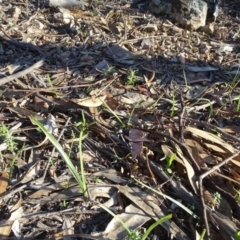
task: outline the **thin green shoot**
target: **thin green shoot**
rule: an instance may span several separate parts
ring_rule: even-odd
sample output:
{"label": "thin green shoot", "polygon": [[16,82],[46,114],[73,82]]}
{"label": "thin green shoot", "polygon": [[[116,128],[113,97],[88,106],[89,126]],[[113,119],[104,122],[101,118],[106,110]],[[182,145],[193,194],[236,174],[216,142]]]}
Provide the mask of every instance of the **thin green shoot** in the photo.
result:
{"label": "thin green shoot", "polygon": [[194,211],[196,208],[194,204],[189,204],[187,205],[190,210]]}
{"label": "thin green shoot", "polygon": [[22,149],[18,151],[13,158],[10,164],[9,173],[9,179],[11,182],[13,171],[13,167],[14,169],[15,162],[20,154],[25,150],[23,149]]}
{"label": "thin green shoot", "polygon": [[[74,141],[72,141],[70,145],[70,150],[68,155],[69,157],[69,159],[73,148]],[[76,137],[75,133],[73,132],[75,131],[71,131],[71,139],[75,139]]]}
{"label": "thin green shoot", "polygon": [[163,217],[151,225],[143,235],[141,239],[141,240],[145,240],[153,229],[159,225],[160,225],[165,222],[171,219],[172,218],[172,214],[170,214],[168,215],[164,217]]}
{"label": "thin green shoot", "polygon": [[[81,174],[82,178],[82,182],[85,182],[86,183],[84,168],[84,162],[82,148],[82,144],[84,137],[85,132],[86,132],[88,127],[86,121],[85,115],[84,114],[82,110],[82,122],[80,130],[79,143],[79,153]],[[85,187],[85,191],[87,190]],[[85,186],[86,188],[86,185]]]}
{"label": "thin green shoot", "polygon": [[94,178],[94,182],[97,184],[97,183],[101,183],[102,181],[98,176]]}
{"label": "thin green shoot", "polygon": [[111,163],[116,163],[121,162],[123,158],[125,159],[132,154],[130,153],[128,153],[125,157],[121,158],[120,155],[119,157],[115,149],[113,149],[114,154],[114,158],[117,160]]}
{"label": "thin green shoot", "polygon": [[130,114],[130,116],[127,123],[127,126],[130,126],[130,122],[132,118],[134,112],[136,108],[139,104],[139,103],[138,101],[132,110]]}
{"label": "thin green shoot", "polygon": [[153,189],[145,184],[134,178],[133,178],[135,181],[136,182],[143,186],[159,195],[163,196],[164,197],[173,202],[184,210],[189,214],[195,218],[198,218],[197,215],[185,206],[179,202],[172,198],[167,195],[157,191],[154,189]]}
{"label": "thin green shoot", "polygon": [[69,182],[70,180],[71,179],[66,179],[66,182],[64,184],[64,189],[68,189],[70,186]]}
{"label": "thin green shoot", "polygon": [[219,137],[222,136],[220,135],[222,134],[217,131],[213,129],[212,129],[210,130],[209,131],[209,132]]}
{"label": "thin green shoot", "polygon": [[87,30],[84,30],[83,32],[83,36],[86,37],[89,35]]}
{"label": "thin green shoot", "polygon": [[117,115],[105,102],[100,99],[103,104],[109,111],[117,120],[122,127],[125,128],[126,126],[122,121]]}
{"label": "thin green shoot", "polygon": [[183,75],[185,83],[185,86],[188,87],[188,84],[186,75],[184,67],[183,68]]}
{"label": "thin green shoot", "polygon": [[54,166],[54,161],[52,157],[50,157],[49,160],[49,164],[51,164],[51,166]]}
{"label": "thin green shoot", "polygon": [[152,109],[154,109],[157,105],[160,100],[161,100],[164,95],[164,94],[160,95],[159,97],[152,106]]}
{"label": "thin green shoot", "polygon": [[[212,102],[208,99],[204,98],[200,98],[199,97],[198,102],[202,100],[207,102],[210,103]],[[210,116],[213,116],[213,108],[212,104],[209,105],[210,111]]]}
{"label": "thin green shoot", "polygon": [[174,112],[175,102],[175,94],[173,90],[172,92],[172,107],[170,115],[171,118],[174,117],[175,111]]}
{"label": "thin green shoot", "polygon": [[69,169],[72,174],[77,182],[80,188],[84,195],[88,194],[87,193],[87,191],[86,182],[83,180],[86,178],[82,178],[75,167],[72,162],[68,156],[64,151],[62,147],[58,142],[53,135],[49,133],[45,127],[34,117],[33,116],[29,116],[30,119],[33,124],[37,125],[40,129],[46,136],[49,140],[54,146],[57,150],[65,162]]}
{"label": "thin green shoot", "polygon": [[240,112],[240,96],[239,94],[238,98],[236,110],[238,112]]}
{"label": "thin green shoot", "polygon": [[122,220],[122,219],[115,214],[110,210],[102,204],[100,203],[99,202],[99,206],[102,208],[116,219],[123,227],[127,232],[129,236],[131,235],[131,231],[130,230],[127,226]]}
{"label": "thin green shoot", "polygon": [[176,154],[172,154],[169,158],[168,156],[165,157],[166,161],[166,171],[170,174],[172,174],[172,170],[171,167],[172,163],[175,159],[176,158]]}
{"label": "thin green shoot", "polygon": [[200,237],[200,239],[198,240],[204,240],[204,237],[206,233],[206,229],[204,229],[201,234]]}
{"label": "thin green shoot", "polygon": [[220,111],[226,107],[231,101],[232,100],[228,101],[228,99],[226,102],[222,104],[222,106],[217,109],[214,110],[214,114],[213,117],[218,115]]}
{"label": "thin green shoot", "polygon": [[230,96],[237,85],[239,80],[238,79],[239,71],[239,67],[237,71],[237,72],[234,77],[231,83],[227,84],[229,90],[229,94]]}
{"label": "thin green shoot", "polygon": [[61,205],[63,208],[67,208],[67,207],[69,203],[67,200],[63,200],[61,201]]}
{"label": "thin green shoot", "polygon": [[[49,84],[52,89],[54,86],[51,79],[50,74],[47,74],[47,79]],[[55,96],[57,96],[57,93],[54,89],[53,91]]]}
{"label": "thin green shoot", "polygon": [[240,189],[238,189],[238,190],[234,188],[234,190],[236,191],[236,195],[235,193],[234,197],[238,202],[240,202]]}

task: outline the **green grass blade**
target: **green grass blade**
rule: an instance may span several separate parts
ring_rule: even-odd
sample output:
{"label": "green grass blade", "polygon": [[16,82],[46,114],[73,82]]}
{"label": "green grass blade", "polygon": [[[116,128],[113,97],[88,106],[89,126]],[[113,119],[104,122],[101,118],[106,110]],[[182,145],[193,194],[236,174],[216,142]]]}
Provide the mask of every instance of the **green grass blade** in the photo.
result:
{"label": "green grass blade", "polygon": [[99,204],[99,206],[109,213],[111,215],[118,221],[119,221],[125,230],[127,231],[128,235],[131,235],[131,231],[130,230],[127,226],[122,220],[121,218],[120,218],[110,210],[103,205],[101,204]]}
{"label": "green grass blade", "polygon": [[125,128],[126,127],[124,123],[122,121],[116,114],[113,110],[112,112],[112,110],[105,102],[101,100],[103,104],[110,112],[111,113],[112,113],[123,128]]}
{"label": "green grass blade", "polygon": [[[82,149],[82,142],[84,138],[84,130],[86,129],[82,129],[80,132],[79,143],[79,148],[80,164],[81,174],[82,178],[81,179],[83,184],[82,186],[84,190],[83,191],[85,194],[87,190],[86,184],[84,168],[84,163]],[[84,127],[86,127],[86,121],[83,111],[82,114]]]}
{"label": "green grass blade", "polygon": [[[204,240],[204,237],[206,233],[206,229],[204,229],[201,234],[200,237],[200,239],[198,240]],[[238,239],[239,240],[240,240],[240,238]]]}
{"label": "green grass blade", "polygon": [[157,226],[160,225],[165,222],[171,219],[172,218],[172,214],[170,214],[160,219],[151,225],[144,234],[141,239],[141,240],[145,240],[153,229]]}

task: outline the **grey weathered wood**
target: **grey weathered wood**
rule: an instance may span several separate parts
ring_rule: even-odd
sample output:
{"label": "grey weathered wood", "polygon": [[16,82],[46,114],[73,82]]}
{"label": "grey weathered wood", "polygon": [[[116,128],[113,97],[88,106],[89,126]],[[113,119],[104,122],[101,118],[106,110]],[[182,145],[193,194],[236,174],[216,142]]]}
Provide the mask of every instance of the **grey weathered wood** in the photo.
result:
{"label": "grey weathered wood", "polygon": [[77,10],[80,9],[82,10],[89,4],[83,1],[71,0],[46,0],[48,1],[44,1],[43,4],[44,7],[61,7],[73,10]]}
{"label": "grey weathered wood", "polygon": [[182,27],[195,30],[205,25],[206,24],[206,20],[208,7],[207,3],[201,0],[150,0],[149,10],[153,12],[153,13],[160,14],[166,14],[170,17],[169,18],[179,23]]}

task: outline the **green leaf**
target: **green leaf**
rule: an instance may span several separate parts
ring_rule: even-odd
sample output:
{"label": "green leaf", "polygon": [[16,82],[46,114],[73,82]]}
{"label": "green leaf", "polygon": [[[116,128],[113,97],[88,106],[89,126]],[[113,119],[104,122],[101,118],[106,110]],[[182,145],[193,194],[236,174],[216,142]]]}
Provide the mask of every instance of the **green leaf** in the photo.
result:
{"label": "green leaf", "polygon": [[167,164],[167,168],[168,168],[173,164],[171,163],[175,160],[176,154],[172,154],[171,157],[166,157]]}
{"label": "green leaf", "polygon": [[236,236],[235,240],[240,240],[240,231],[238,231],[236,235]]}

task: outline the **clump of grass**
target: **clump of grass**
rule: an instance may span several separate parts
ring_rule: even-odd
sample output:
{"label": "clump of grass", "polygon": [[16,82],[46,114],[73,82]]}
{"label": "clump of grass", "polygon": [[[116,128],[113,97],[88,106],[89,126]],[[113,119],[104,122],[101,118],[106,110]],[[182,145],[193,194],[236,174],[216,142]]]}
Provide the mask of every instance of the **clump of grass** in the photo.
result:
{"label": "clump of grass", "polygon": [[0,128],[0,143],[1,141],[0,148],[0,159],[2,159],[2,155],[1,152],[6,150],[7,151],[12,152],[14,157],[13,157],[11,162],[9,166],[7,166],[9,175],[9,180],[11,180],[15,163],[15,162],[24,149],[18,149],[17,142],[14,140],[16,140],[12,134],[14,130],[18,128],[20,125],[18,124],[9,129],[9,127],[8,127],[3,123]]}
{"label": "clump of grass", "polygon": [[221,194],[217,192],[216,191],[213,195],[212,204],[211,202],[211,207],[214,208],[214,207],[219,208],[221,199]]}
{"label": "clump of grass", "polygon": [[104,77],[107,77],[114,71],[115,67],[113,66],[107,66],[109,67],[105,70],[103,72]]}
{"label": "clump of grass", "polygon": [[13,151],[17,150],[17,143],[15,141],[14,137],[12,135],[12,131],[3,123],[0,128],[0,139],[3,144],[3,146],[1,148],[8,150],[12,152],[15,152]]}
{"label": "clump of grass", "polygon": [[132,85],[136,84],[136,83],[138,80],[138,76],[136,75],[138,71],[131,68],[130,68],[128,72],[127,80],[126,84],[128,85]]}
{"label": "clump of grass", "polygon": [[74,177],[78,184],[83,194],[86,195],[87,193],[87,189],[84,171],[83,161],[82,148],[82,142],[85,129],[86,125],[86,121],[84,115],[83,116],[82,128],[80,130],[79,145],[80,157],[80,161],[81,175],[80,175],[75,167],[69,157],[63,149],[62,147],[52,134],[50,134],[47,130],[37,119],[32,116],[29,117],[32,123],[38,126],[40,129],[46,136],[53,145],[58,151],[61,156],[65,162],[68,168]]}
{"label": "clump of grass", "polygon": [[62,200],[60,204],[63,208],[67,208],[67,207],[69,203],[68,201],[64,200]]}

